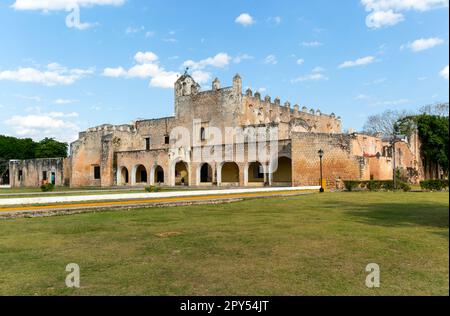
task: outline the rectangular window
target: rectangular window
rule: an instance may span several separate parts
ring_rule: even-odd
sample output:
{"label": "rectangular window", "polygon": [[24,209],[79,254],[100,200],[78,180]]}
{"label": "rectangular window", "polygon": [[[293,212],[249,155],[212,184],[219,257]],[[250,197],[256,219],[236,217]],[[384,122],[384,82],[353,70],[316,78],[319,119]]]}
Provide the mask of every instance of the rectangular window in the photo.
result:
{"label": "rectangular window", "polygon": [[100,180],[101,178],[100,166],[94,166],[94,179],[96,180]]}
{"label": "rectangular window", "polygon": [[20,170],[18,172],[18,180],[21,181],[23,180],[23,172],[24,171]]}
{"label": "rectangular window", "polygon": [[170,139],[169,135],[165,135],[165,144],[170,144]]}
{"label": "rectangular window", "polygon": [[150,143],[150,138],[148,137],[149,138],[145,138],[145,142],[146,150],[150,150],[151,142]]}
{"label": "rectangular window", "polygon": [[43,171],[43,173],[42,177],[45,182],[47,179],[47,171]]}

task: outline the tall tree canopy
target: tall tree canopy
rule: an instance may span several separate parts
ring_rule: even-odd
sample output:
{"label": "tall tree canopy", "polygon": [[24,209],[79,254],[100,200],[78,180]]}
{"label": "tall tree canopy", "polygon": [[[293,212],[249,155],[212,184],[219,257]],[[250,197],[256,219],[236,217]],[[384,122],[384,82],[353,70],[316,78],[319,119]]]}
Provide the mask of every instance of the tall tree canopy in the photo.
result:
{"label": "tall tree canopy", "polygon": [[37,143],[37,145],[35,151],[35,158],[50,158],[67,157],[68,148],[68,144],[66,143],[59,142],[51,138],[46,138]]}
{"label": "tall tree canopy", "polygon": [[424,159],[425,167],[429,171],[437,167],[441,167],[447,175],[448,174],[449,168],[449,160],[448,156],[449,148],[449,120],[448,116],[443,116],[423,114],[406,117],[400,120],[396,124],[396,130],[400,133],[409,135],[417,129],[421,144],[421,154]]}

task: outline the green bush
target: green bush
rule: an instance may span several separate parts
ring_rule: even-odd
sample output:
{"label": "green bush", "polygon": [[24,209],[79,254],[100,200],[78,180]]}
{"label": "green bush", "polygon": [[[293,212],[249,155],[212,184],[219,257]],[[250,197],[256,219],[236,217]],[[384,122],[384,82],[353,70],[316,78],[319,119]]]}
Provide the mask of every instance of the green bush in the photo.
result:
{"label": "green bush", "polygon": [[398,182],[397,183],[397,189],[402,190],[405,192],[409,192],[411,191],[411,187],[408,183],[400,181]]}
{"label": "green bush", "polygon": [[384,180],[386,181],[381,181],[381,189],[388,191],[394,191],[394,184],[393,180]]}
{"label": "green bush", "polygon": [[449,186],[449,180],[442,180],[436,179],[438,180],[429,180],[421,181],[420,184],[422,190],[431,191],[441,191],[448,188]]}
{"label": "green bush", "polygon": [[[362,190],[377,191],[383,190],[388,191],[394,191],[394,184],[393,180],[386,180],[382,181],[376,180],[365,181],[345,180],[344,185],[346,190],[351,192],[358,188]],[[402,190],[406,192],[411,191],[411,187],[408,183],[397,180],[397,190]]]}
{"label": "green bush", "polygon": [[369,191],[379,191],[381,189],[381,185],[382,185],[380,181],[371,180],[367,182],[366,187]]}
{"label": "green bush", "polygon": [[42,185],[41,186],[40,188],[42,192],[50,192],[54,190],[54,185],[51,183],[47,183]]}
{"label": "green bush", "polygon": [[146,188],[145,186],[145,191],[148,192],[158,192],[162,190],[159,187],[155,186],[147,186]]}
{"label": "green bush", "polygon": [[146,188],[145,186],[145,191],[148,192],[154,192],[154,188],[156,187],[153,186],[147,186]]}
{"label": "green bush", "polygon": [[353,191],[359,187],[361,183],[360,181],[351,180],[347,180],[343,182],[346,190],[351,192],[352,191]]}

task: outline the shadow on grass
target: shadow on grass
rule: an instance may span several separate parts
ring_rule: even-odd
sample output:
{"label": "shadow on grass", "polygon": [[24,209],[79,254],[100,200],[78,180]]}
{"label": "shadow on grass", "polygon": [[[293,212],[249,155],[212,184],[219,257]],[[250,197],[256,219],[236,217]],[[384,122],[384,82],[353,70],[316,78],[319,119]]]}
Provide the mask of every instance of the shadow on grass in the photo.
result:
{"label": "shadow on grass", "polygon": [[395,226],[399,227],[404,226],[425,226],[442,229],[449,228],[449,204],[437,202],[435,203],[419,202],[394,202],[359,204],[348,202],[342,202],[342,208],[346,214],[367,224],[382,226]]}

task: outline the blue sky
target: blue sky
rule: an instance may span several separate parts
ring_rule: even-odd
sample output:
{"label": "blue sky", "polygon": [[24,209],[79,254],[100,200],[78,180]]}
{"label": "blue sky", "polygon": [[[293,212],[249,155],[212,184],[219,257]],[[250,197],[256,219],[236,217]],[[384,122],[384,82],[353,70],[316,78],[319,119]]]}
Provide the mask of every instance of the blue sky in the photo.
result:
{"label": "blue sky", "polygon": [[[241,73],[244,86],[282,100],[342,116],[345,128],[360,129],[368,115],[389,109],[414,110],[420,106],[449,99],[448,65],[449,45],[449,27],[448,0],[316,0],[271,1],[267,0],[192,1],[94,0],[0,0],[0,134],[40,139],[46,136],[72,142],[79,131],[104,123],[121,124],[140,118],[155,118],[173,115],[173,93],[171,82],[187,65],[204,88],[208,90],[212,80],[218,76],[223,85],[230,85],[234,73]],[[77,6],[80,13],[79,22],[76,18]]]}

